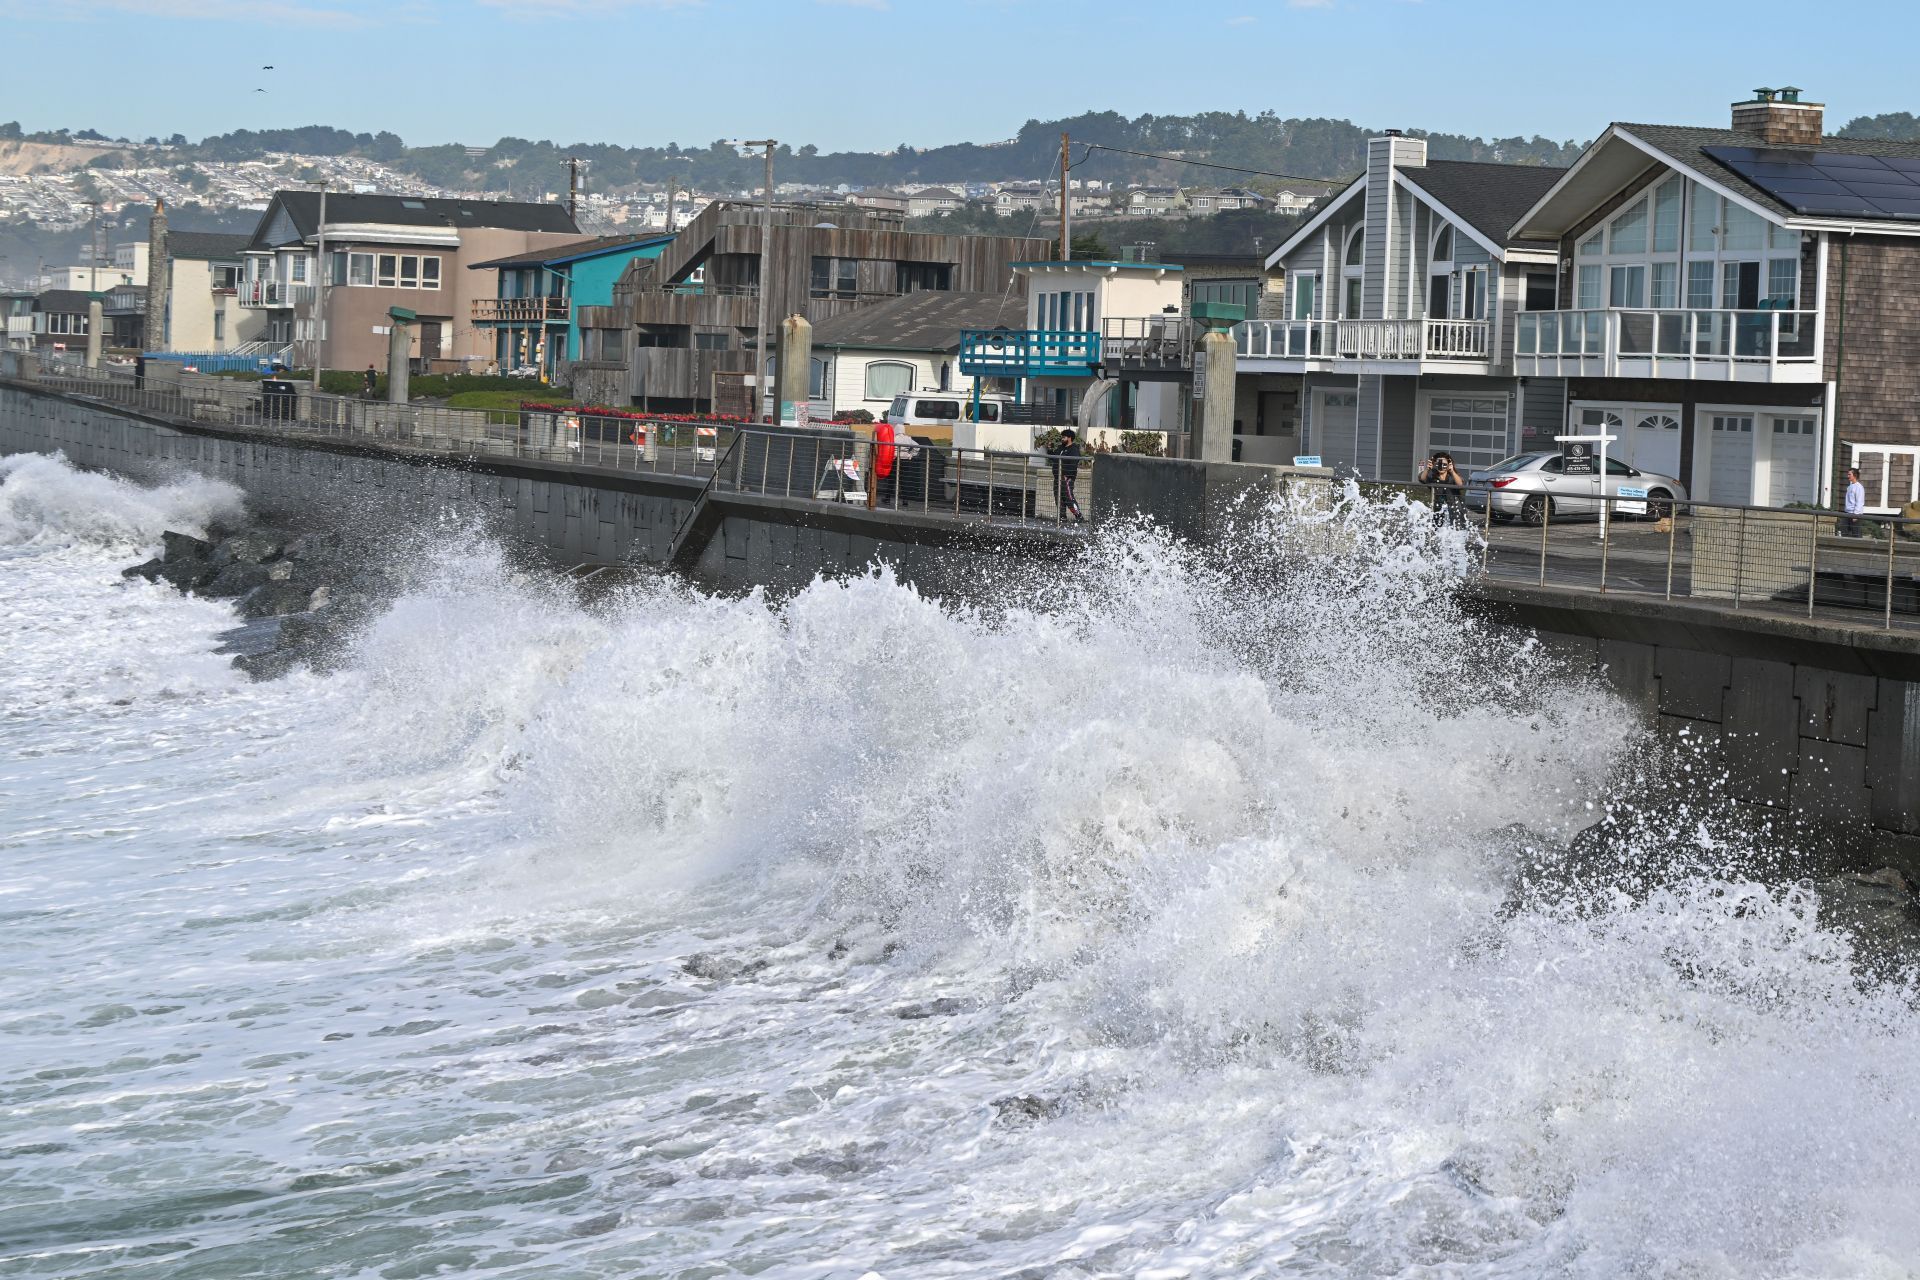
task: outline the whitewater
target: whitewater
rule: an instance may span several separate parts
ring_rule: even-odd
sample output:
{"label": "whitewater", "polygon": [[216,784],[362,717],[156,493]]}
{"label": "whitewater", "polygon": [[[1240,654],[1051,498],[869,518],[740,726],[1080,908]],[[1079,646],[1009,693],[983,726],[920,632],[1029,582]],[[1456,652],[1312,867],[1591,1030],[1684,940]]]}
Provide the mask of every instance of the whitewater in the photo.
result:
{"label": "whitewater", "polygon": [[1540,1277],[1910,1277],[1920,1272],[1920,1020],[1907,970],[1866,967],[1805,886],[1760,877],[1702,807],[1640,824],[1633,867],[1567,870],[1567,845],[1650,746],[1626,708],[1531,644],[1462,615],[1449,592],[1471,551],[1417,505],[1261,512],[1231,566],[1137,529],[1104,532],[1077,566],[986,583],[969,604],[929,601],[882,570],[780,599],[714,596],[664,578],[588,600],[473,536],[409,559],[407,591],[359,636],[340,671],[251,684],[217,650],[233,611],[118,572],[154,552],[160,533],[238,519],[242,495],[204,478],[145,488],[38,456],[0,461],[0,1275],[11,1277]]}

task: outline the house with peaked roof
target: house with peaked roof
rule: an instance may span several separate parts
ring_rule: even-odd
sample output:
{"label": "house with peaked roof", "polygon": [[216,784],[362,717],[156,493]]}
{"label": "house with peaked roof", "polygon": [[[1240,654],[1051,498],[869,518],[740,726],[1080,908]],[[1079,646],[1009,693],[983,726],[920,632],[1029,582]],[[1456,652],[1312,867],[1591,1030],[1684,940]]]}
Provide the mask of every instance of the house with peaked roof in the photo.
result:
{"label": "house with peaked roof", "polygon": [[897,395],[919,391],[971,392],[973,379],[957,369],[962,331],[1011,327],[1024,321],[1028,302],[1021,293],[1005,290],[999,292],[921,291],[823,320],[813,331],[813,355],[829,411],[835,415],[860,408],[879,418]]}
{"label": "house with peaked roof", "polygon": [[[660,234],[628,234],[576,241],[473,264],[468,269],[494,271],[498,279],[495,298],[475,298],[470,306],[473,325],[494,335],[492,362],[502,370],[536,366],[548,380],[557,380],[562,363],[583,358],[580,307],[605,307],[612,303],[614,284],[632,261],[657,258],[674,237]],[[596,349],[594,359],[621,359],[623,350]]]}
{"label": "house with peaked roof", "polygon": [[386,363],[388,309],[413,310],[412,353],[416,370],[455,371],[491,360],[495,336],[470,324],[472,301],[497,296],[497,281],[491,273],[462,271],[464,265],[582,239],[578,228],[563,206],[555,204],[338,193],[327,193],[325,239],[327,258],[326,317],[318,318],[320,192],[283,189],[269,203],[245,251],[247,270],[236,291],[240,307],[268,313],[266,340],[291,346],[295,365],[312,366],[320,333],[325,332],[325,363],[335,369]]}
{"label": "house with peaked roof", "polygon": [[1829,504],[1848,465],[1861,465],[1870,508],[1888,512],[1920,496],[1920,369],[1911,357],[1920,339],[1920,143],[1826,136],[1823,108],[1789,87],[1733,104],[1728,128],[1612,123],[1562,176],[1513,222],[1513,234],[1554,247],[1556,306],[1519,319],[1514,359],[1521,378],[1561,380],[1567,388],[1569,424],[1617,433],[1621,455],[1637,467],[1674,473],[1706,501],[1768,505],[1799,501]]}
{"label": "house with peaked roof", "polygon": [[1310,453],[1338,470],[1386,479],[1409,480],[1427,453],[1444,448],[1465,468],[1489,465],[1515,451],[1531,431],[1552,434],[1564,414],[1564,392],[1556,379],[1519,380],[1511,367],[1517,315],[1530,306],[1552,307],[1555,246],[1549,237],[1514,235],[1512,225],[1562,177],[1562,170],[1536,166],[1429,160],[1425,140],[1391,132],[1368,141],[1368,167],[1266,257],[1266,271],[1284,273],[1283,318],[1249,319],[1238,326],[1240,397],[1258,410],[1265,397],[1298,403],[1294,438],[1268,442],[1263,454]]}
{"label": "house with peaked roof", "polygon": [[245,275],[245,252],[252,240],[250,235],[169,230],[166,237],[164,270],[168,275],[159,349],[172,352],[225,353],[264,339],[270,316],[264,309],[243,309],[239,304],[239,286]]}

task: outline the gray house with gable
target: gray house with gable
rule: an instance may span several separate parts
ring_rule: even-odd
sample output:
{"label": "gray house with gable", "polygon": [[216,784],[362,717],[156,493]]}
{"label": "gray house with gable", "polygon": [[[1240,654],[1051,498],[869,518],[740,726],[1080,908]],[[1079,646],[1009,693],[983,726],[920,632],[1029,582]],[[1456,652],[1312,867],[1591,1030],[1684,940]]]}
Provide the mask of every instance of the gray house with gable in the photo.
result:
{"label": "gray house with gable", "polygon": [[1267,269],[1285,273],[1284,318],[1249,320],[1237,328],[1241,377],[1257,378],[1262,388],[1298,387],[1300,453],[1315,454],[1339,470],[1388,479],[1408,479],[1429,451],[1449,450],[1465,469],[1489,464],[1558,430],[1567,410],[1563,378],[1516,378],[1512,364],[1518,313],[1528,308],[1551,310],[1556,300],[1556,245],[1550,237],[1516,238],[1509,231],[1564,174],[1549,167],[1428,160],[1425,140],[1391,132],[1368,142],[1368,168],[1266,258]]}

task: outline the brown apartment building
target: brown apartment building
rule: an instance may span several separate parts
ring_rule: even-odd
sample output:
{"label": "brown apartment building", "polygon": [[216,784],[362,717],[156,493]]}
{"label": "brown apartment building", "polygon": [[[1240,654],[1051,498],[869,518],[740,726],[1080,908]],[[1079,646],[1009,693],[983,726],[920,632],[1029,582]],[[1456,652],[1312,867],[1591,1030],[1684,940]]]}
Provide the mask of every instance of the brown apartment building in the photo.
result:
{"label": "brown apartment building", "polygon": [[412,355],[417,371],[484,370],[493,358],[492,334],[472,324],[473,300],[497,295],[497,272],[467,270],[473,264],[580,239],[578,228],[562,205],[335,193],[326,195],[325,245],[328,262],[325,329],[316,329],[320,199],[318,191],[277,192],[246,249],[246,277],[237,284],[240,307],[269,313],[266,339],[283,345],[289,363],[308,368],[314,363],[317,333],[325,333],[324,363],[331,368],[385,367],[391,307],[413,311]]}
{"label": "brown apartment building", "polygon": [[[762,297],[760,255],[765,209],[742,201],[710,204],[656,259],[634,261],[617,283],[611,306],[580,308],[584,351],[570,369],[575,397],[602,403],[641,405],[656,411],[705,411],[741,387],[741,376],[752,372]],[[814,322],[914,292],[929,290],[1024,294],[1024,282],[1011,271],[1011,263],[1052,257],[1053,241],[1041,238],[910,233],[897,213],[800,204],[774,205],[771,266],[765,297],[771,330],[788,315],[803,315]],[[810,394],[824,399],[824,361],[816,360]]]}

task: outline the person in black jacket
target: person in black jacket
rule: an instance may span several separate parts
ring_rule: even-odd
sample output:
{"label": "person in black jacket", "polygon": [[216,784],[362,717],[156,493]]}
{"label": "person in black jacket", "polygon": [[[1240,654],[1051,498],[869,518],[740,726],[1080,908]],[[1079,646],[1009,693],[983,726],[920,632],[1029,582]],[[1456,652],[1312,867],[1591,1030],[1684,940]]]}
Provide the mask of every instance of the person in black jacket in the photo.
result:
{"label": "person in black jacket", "polygon": [[1082,454],[1075,431],[1069,429],[1061,432],[1056,446],[1047,451],[1054,460],[1052,465],[1055,474],[1059,517],[1063,520],[1070,518],[1077,522],[1085,522],[1077,503],[1074,487]]}

